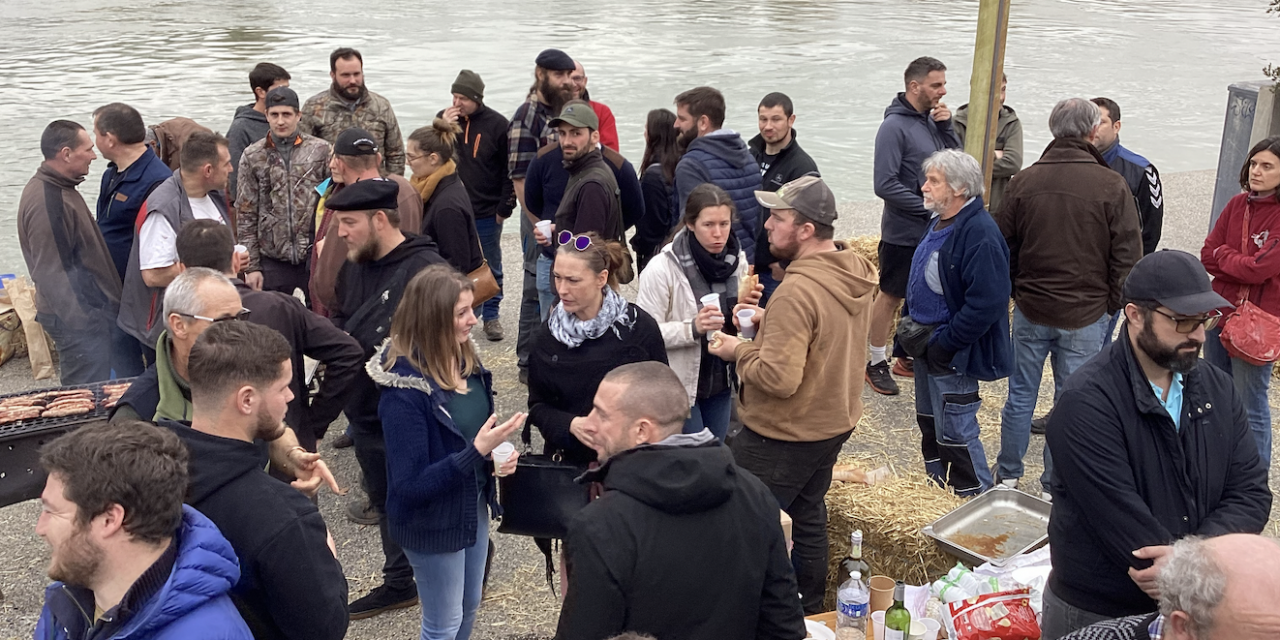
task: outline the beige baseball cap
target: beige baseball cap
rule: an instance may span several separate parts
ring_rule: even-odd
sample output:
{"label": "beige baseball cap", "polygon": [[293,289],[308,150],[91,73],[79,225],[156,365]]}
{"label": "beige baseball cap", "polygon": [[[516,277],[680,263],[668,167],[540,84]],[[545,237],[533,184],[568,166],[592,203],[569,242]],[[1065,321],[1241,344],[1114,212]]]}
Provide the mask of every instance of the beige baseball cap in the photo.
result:
{"label": "beige baseball cap", "polygon": [[770,209],[794,209],[806,217],[821,224],[832,225],[838,217],[834,195],[822,179],[815,176],[804,176],[785,184],[775,192],[765,191],[755,191],[756,199],[761,206]]}

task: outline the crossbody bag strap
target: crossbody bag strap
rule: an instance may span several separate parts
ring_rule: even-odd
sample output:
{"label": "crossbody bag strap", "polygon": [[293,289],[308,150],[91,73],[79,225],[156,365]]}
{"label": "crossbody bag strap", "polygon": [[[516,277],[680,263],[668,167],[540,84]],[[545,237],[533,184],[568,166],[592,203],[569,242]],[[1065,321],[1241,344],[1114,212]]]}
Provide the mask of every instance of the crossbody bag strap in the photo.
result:
{"label": "crossbody bag strap", "polygon": [[[1246,201],[1245,206],[1245,211],[1243,219],[1242,238],[1241,252],[1243,256],[1248,256],[1248,247],[1250,235],[1250,229],[1252,214],[1252,205]],[[1240,305],[1242,306],[1248,301],[1251,285],[1245,284],[1242,290]]]}

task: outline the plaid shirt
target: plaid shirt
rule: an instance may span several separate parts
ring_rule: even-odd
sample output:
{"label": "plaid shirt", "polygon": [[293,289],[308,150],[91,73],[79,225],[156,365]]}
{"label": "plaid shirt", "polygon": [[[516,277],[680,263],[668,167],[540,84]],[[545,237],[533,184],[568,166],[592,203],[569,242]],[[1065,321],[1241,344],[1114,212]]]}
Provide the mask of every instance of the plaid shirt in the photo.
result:
{"label": "plaid shirt", "polygon": [[556,130],[546,126],[548,121],[554,117],[549,111],[547,106],[537,99],[537,91],[530,93],[525,103],[518,108],[511,119],[508,136],[509,140],[508,167],[511,180],[521,180],[525,178],[530,164],[535,158],[540,148],[558,139]]}

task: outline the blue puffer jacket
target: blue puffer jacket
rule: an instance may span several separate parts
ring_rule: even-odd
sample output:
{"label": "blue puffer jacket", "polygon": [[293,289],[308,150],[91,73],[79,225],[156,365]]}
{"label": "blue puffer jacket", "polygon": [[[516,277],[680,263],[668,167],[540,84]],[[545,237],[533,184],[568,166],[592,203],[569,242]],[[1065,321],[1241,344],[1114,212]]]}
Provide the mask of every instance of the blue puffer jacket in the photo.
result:
{"label": "blue puffer jacket", "polygon": [[1007,377],[1012,373],[1013,357],[1008,307],[1011,291],[1009,252],[1002,233],[978,196],[970,202],[957,214],[953,231],[939,250],[939,263],[944,297],[951,319],[937,329],[931,339],[944,349],[955,354],[951,361],[951,368],[962,374],[979,380],[990,381]]}
{"label": "blue puffer jacket", "polygon": [[934,122],[929,113],[918,112],[906,99],[904,93],[900,93],[886,109],[884,119],[877,133],[874,149],[874,165],[873,174],[875,194],[884,201],[881,224],[881,240],[889,244],[915,247],[923,235],[933,214],[924,208],[921,188],[925,179],[922,163],[934,152],[948,148],[958,148],[962,146],[952,127],[951,119]]}
{"label": "blue puffer jacket", "polygon": [[733,228],[750,263],[755,261],[756,237],[760,229],[760,208],[753,192],[762,189],[761,170],[741,136],[732,130],[721,129],[691,142],[675,171],[676,217],[682,217],[690,191],[702,183],[711,182],[723,188],[732,198],[737,209],[738,218]]}
{"label": "blue puffer jacket", "polygon": [[[178,546],[177,556],[168,580],[114,632],[100,637],[95,635],[95,640],[252,640],[252,636],[228,594],[240,575],[239,563],[230,544],[211,521],[192,507],[184,505],[182,522],[175,539]],[[47,588],[45,605],[33,636],[38,640],[81,640],[98,631],[92,628],[93,595],[86,589],[55,582]]]}

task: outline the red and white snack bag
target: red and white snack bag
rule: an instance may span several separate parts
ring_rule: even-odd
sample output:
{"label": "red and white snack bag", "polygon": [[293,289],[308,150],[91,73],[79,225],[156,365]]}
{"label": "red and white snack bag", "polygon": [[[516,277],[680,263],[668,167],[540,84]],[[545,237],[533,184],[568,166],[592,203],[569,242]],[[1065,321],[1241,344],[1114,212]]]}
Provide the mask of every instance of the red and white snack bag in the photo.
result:
{"label": "red and white snack bag", "polygon": [[983,595],[947,604],[955,640],[1039,640],[1041,633],[1035,614],[1030,605],[1030,588],[1017,589]]}

